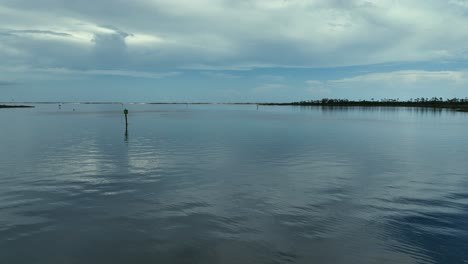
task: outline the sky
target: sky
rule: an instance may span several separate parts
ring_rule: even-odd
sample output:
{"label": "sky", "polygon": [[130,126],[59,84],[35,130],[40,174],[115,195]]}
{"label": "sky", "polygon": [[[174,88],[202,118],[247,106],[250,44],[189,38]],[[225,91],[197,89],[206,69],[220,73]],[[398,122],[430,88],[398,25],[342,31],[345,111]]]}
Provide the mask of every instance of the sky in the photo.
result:
{"label": "sky", "polygon": [[164,102],[285,102],[326,98],[372,99],[391,98],[407,99],[421,97],[468,97],[468,0],[131,0],[0,0],[0,102],[39,101]]}

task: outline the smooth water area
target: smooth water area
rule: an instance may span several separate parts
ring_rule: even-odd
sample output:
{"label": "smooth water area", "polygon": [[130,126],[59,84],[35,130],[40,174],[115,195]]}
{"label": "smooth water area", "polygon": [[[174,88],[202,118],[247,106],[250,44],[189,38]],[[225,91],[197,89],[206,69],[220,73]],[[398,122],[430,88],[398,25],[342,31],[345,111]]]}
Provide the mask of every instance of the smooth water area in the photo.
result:
{"label": "smooth water area", "polygon": [[60,110],[57,105],[38,105],[33,109],[0,109],[0,263],[61,263],[335,263],[468,263],[468,113],[412,108],[360,108],[280,107],[220,105],[125,105],[129,110],[129,129],[127,134],[121,105],[82,105],[64,104]]}

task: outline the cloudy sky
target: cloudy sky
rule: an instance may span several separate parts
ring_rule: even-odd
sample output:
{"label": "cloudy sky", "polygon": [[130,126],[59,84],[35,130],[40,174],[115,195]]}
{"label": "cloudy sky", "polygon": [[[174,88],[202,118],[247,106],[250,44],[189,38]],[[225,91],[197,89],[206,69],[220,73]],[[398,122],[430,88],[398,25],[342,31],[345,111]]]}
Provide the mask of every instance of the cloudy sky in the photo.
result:
{"label": "cloudy sky", "polygon": [[468,97],[468,0],[131,0],[0,0],[0,101],[190,101],[224,101],[290,101],[328,97],[349,99],[432,97]]}

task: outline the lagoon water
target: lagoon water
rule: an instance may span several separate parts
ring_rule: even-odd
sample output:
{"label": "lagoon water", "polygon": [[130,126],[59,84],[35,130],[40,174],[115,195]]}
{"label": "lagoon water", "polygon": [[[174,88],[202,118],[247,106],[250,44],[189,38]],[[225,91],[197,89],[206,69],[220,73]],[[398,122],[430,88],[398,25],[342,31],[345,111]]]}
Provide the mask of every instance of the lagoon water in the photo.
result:
{"label": "lagoon water", "polygon": [[130,111],[127,135],[121,105],[79,105],[65,104],[60,111],[56,105],[38,105],[33,109],[0,109],[0,263],[58,263],[292,263],[468,263],[468,113],[411,108],[335,108],[267,107],[223,105],[125,105]]}

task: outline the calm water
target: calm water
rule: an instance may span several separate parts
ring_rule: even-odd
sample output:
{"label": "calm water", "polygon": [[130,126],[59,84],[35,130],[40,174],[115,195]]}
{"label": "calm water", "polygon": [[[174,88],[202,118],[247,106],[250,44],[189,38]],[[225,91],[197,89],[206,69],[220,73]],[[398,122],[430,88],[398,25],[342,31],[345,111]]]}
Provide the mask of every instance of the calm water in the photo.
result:
{"label": "calm water", "polygon": [[33,109],[0,109],[0,263],[61,263],[360,263],[468,263],[468,113],[414,109],[336,109],[277,107],[236,106],[130,105],[129,130],[126,136],[121,105],[64,105],[60,111],[56,105],[39,105]]}

